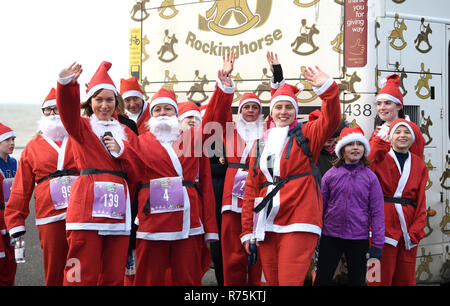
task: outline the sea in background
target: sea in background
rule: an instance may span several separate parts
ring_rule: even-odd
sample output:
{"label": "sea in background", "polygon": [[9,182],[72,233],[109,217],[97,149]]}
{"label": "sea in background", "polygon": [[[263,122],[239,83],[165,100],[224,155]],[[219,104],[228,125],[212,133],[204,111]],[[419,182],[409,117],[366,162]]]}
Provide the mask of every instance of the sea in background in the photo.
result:
{"label": "sea in background", "polygon": [[18,160],[24,148],[38,130],[38,121],[43,115],[39,104],[24,104],[0,103],[0,123],[1,123],[11,128],[16,133],[15,145],[16,147],[14,151],[11,155]]}

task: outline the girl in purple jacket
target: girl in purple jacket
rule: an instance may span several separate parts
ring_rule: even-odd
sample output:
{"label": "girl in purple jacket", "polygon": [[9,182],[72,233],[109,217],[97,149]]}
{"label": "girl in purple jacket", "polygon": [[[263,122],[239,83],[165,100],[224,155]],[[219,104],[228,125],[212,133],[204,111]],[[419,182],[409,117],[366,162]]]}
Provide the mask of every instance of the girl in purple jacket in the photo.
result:
{"label": "girl in purple jacket", "polygon": [[[344,128],[340,135],[340,139],[335,150],[338,157],[333,166],[322,178],[323,216],[323,227],[320,241],[317,274],[314,285],[331,285],[333,277],[340,258],[344,252],[347,262],[349,285],[361,286],[366,284],[367,258],[374,258],[380,259],[384,242],[384,201],[382,189],[376,175],[367,167],[369,163],[366,158],[370,150],[369,144],[360,127],[354,128]],[[371,247],[369,248],[369,231],[372,231]]]}

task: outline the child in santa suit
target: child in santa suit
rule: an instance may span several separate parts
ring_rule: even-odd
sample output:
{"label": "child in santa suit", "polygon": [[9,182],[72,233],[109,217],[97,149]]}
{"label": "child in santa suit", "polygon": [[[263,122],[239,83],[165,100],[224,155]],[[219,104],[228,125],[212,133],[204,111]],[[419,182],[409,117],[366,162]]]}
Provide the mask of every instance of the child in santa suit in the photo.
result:
{"label": "child in santa suit", "polygon": [[144,94],[140,86],[136,77],[132,77],[128,79],[120,79],[120,94],[124,101],[125,109],[125,113],[128,117],[136,123],[139,135],[148,131],[146,124],[150,118],[149,105],[144,98]]}
{"label": "child in santa suit", "polygon": [[[209,122],[215,121],[224,126],[225,122],[224,112],[232,103],[234,87],[229,76],[232,70],[234,56],[224,61],[224,70],[219,71],[219,80],[202,121],[201,126],[182,131],[177,117],[179,110],[175,95],[172,91],[162,88],[153,96],[150,104],[151,118],[148,125],[150,133],[140,134],[138,147],[127,146],[120,158],[126,162],[134,162],[141,170],[138,176],[140,181],[146,184],[140,189],[138,196],[139,208],[137,217],[139,224],[136,249],[137,267],[134,285],[201,285],[201,277],[204,271],[202,264],[202,255],[205,242],[218,240],[213,198],[210,168],[202,166],[202,151],[198,151],[198,145],[203,149],[202,142],[208,135],[201,132]],[[166,271],[170,268],[171,273],[170,284],[166,278]],[[199,138],[195,129],[201,129]]]}
{"label": "child in santa suit", "polygon": [[[262,148],[253,147],[260,152],[250,159],[250,170],[246,182],[245,195],[242,210],[242,231],[241,240],[249,254],[250,239],[256,238],[259,248],[264,275],[269,285],[303,285],[322,226],[322,205],[318,179],[318,170],[315,166],[321,149],[326,141],[338,127],[341,116],[338,89],[334,80],[316,66],[316,69],[307,68],[303,74],[311,83],[322,100],[322,116],[317,120],[301,125],[297,122],[298,107],[296,95],[299,89],[286,83],[277,89],[271,100],[270,111],[274,126],[268,131]],[[300,132],[309,140],[307,144],[311,154],[310,159],[297,142]]]}
{"label": "child in santa suit", "polygon": [[383,190],[385,204],[384,208],[385,222],[385,242],[381,262],[381,282],[375,277],[375,282],[367,282],[371,285],[416,285],[415,270],[417,247],[421,239],[425,237],[426,215],[426,202],[425,191],[428,175],[428,170],[422,158],[409,151],[415,140],[415,135],[410,121],[403,119],[396,119],[390,126],[388,136],[375,136],[371,144],[371,152],[368,158],[371,162],[370,168],[376,173]]}
{"label": "child in santa suit", "polygon": [[248,265],[247,254],[240,240],[240,235],[242,231],[241,224],[241,214],[245,188],[245,182],[249,171],[250,149],[262,139],[264,131],[264,122],[261,103],[258,97],[251,93],[245,93],[239,101],[238,114],[237,122],[232,122],[231,110],[228,119],[233,125],[227,128],[224,139],[225,149],[225,154],[228,165],[225,178],[222,203],[222,217],[221,240],[223,256],[224,285],[229,286],[260,285],[262,271],[260,259],[253,265]]}
{"label": "child in santa suit", "polygon": [[[354,128],[344,128],[340,134],[340,138],[336,146],[337,159],[323,177],[321,187],[324,211],[322,234],[320,240],[317,275],[314,285],[332,285],[332,280],[337,266],[342,255],[345,254],[348,270],[349,285],[363,286],[366,282],[367,262],[366,254],[371,258],[380,258],[384,243],[384,206],[383,193],[377,177],[368,167],[369,162],[366,158],[370,150],[369,143],[360,127]],[[372,232],[372,245],[369,249],[369,228]]]}
{"label": "child in santa suit", "polygon": [[372,142],[375,136],[385,136],[388,134],[389,128],[393,121],[400,119],[404,119],[410,122],[410,127],[413,128],[415,140],[410,149],[410,152],[413,153],[422,158],[424,152],[425,140],[419,127],[408,119],[410,118],[404,112],[403,94],[402,96],[399,86],[400,84],[400,78],[396,73],[388,76],[381,81],[384,85],[377,95],[376,100],[377,114],[375,118],[375,128],[370,138],[369,142]]}
{"label": "child in santa suit", "polygon": [[123,285],[131,223],[130,196],[126,179],[134,176],[130,169],[125,169],[120,160],[115,158],[123,149],[125,143],[133,142],[138,136],[125,126],[120,124],[113,116],[118,105],[118,92],[108,73],[112,63],[102,62],[89,83],[86,101],[81,106],[89,118],[80,117],[80,90],[77,80],[82,71],[81,64],[74,63],[60,73],[57,86],[57,104],[61,119],[72,141],[72,149],[77,166],[80,170],[80,176],[72,185],[66,220],[66,226],[69,249],[65,271],[64,285]]}
{"label": "child in santa suit", "polygon": [[65,225],[66,212],[72,183],[78,176],[79,172],[76,166],[72,150],[72,143],[60,119],[56,103],[56,90],[52,88],[42,104],[43,116],[39,122],[39,131],[35,136],[26,146],[21,156],[17,173],[8,205],[5,211],[5,217],[8,228],[12,236],[16,238],[26,234],[25,220],[29,214],[29,201],[34,191],[36,223],[39,234],[40,244],[43,251],[44,271],[46,285],[62,285],[68,248]]}
{"label": "child in santa suit", "polygon": [[17,160],[9,155],[13,153],[15,146],[15,141],[16,135],[12,129],[0,123],[0,286],[13,286],[14,283],[17,265],[15,260],[14,247],[7,229],[4,218],[5,207],[9,199],[13,182],[17,169]]}

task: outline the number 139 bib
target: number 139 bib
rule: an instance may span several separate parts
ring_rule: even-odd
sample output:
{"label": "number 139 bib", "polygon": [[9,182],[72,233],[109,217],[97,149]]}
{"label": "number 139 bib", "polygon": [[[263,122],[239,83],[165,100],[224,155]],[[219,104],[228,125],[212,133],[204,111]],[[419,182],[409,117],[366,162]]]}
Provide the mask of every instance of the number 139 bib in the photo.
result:
{"label": "number 139 bib", "polygon": [[103,217],[115,219],[124,219],[126,214],[126,202],[125,195],[124,186],[121,184],[110,182],[94,182],[94,200],[92,214],[93,217]]}

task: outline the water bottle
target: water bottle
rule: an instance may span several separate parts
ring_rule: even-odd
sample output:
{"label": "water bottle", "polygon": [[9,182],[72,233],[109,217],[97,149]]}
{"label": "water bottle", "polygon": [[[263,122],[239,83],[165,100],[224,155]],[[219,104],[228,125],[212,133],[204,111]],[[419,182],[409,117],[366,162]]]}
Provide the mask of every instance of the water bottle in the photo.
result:
{"label": "water bottle", "polygon": [[15,238],[14,246],[15,248],[15,259],[16,263],[25,263],[25,242],[23,236],[19,236],[21,237]]}
{"label": "water bottle", "polygon": [[127,259],[126,266],[125,275],[135,275],[136,273],[136,251],[133,249],[131,253],[132,254],[128,254]]}
{"label": "water bottle", "polygon": [[250,266],[256,264],[257,260],[257,252],[256,239],[251,237],[249,246],[250,254],[247,254],[248,260],[248,265]]}

